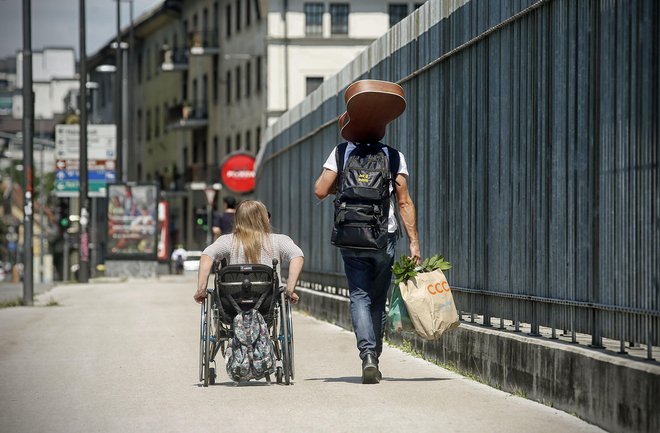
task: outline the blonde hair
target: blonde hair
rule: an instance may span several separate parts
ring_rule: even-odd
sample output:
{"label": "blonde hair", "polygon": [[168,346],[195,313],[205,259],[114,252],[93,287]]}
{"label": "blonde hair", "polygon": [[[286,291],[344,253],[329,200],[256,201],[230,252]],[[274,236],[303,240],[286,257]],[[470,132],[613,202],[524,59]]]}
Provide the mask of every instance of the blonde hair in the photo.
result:
{"label": "blonde hair", "polygon": [[235,245],[237,256],[241,245],[243,246],[243,251],[245,259],[250,263],[259,263],[261,258],[261,253],[265,242],[270,248],[270,234],[272,230],[265,205],[259,201],[253,200],[247,200],[240,203],[236,211],[234,219],[234,228],[233,232],[235,239],[239,241]]}

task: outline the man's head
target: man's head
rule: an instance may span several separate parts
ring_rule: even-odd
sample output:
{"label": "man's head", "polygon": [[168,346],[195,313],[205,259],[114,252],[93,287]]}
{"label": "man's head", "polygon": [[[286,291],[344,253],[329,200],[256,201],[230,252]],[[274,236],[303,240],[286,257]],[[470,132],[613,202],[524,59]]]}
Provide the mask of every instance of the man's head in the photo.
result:
{"label": "man's head", "polygon": [[236,207],[236,200],[235,198],[231,196],[228,196],[223,198],[223,201],[227,209],[235,209]]}

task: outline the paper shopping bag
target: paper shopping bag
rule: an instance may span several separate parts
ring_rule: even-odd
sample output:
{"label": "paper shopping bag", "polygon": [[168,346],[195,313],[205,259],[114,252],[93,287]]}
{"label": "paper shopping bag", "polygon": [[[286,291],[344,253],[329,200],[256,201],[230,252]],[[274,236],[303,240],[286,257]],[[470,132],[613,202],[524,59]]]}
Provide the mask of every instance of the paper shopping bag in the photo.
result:
{"label": "paper shopping bag", "polygon": [[387,319],[389,331],[394,333],[401,332],[410,332],[414,331],[414,326],[411,321],[401,294],[399,287],[395,285],[393,288],[388,310]]}
{"label": "paper shopping bag", "polygon": [[449,285],[442,270],[435,270],[431,272],[420,273],[400,285],[400,290],[411,320],[417,333],[423,338],[429,340],[438,339],[446,330],[458,327],[459,319]]}

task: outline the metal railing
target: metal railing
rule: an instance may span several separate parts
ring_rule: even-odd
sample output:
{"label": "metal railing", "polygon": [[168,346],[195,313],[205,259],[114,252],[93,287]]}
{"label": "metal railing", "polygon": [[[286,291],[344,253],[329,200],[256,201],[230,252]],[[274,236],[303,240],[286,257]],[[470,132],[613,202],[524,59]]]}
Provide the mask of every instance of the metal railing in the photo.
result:
{"label": "metal railing", "polygon": [[[409,186],[416,205],[423,255],[441,253],[455,265],[448,275],[460,310],[481,316],[485,326],[495,317],[529,325],[531,334],[538,334],[541,327],[591,335],[591,346],[602,347],[603,338],[648,345],[648,359],[660,340],[660,197],[658,113],[659,63],[647,54],[660,48],[657,26],[660,10],[654,0],[573,2],[557,0],[506,2],[455,1],[451,12],[446,1],[431,1],[396,26],[357,59],[268,129],[257,172],[257,196],[269,205],[276,229],[291,235],[306,253],[306,283],[341,293],[343,267],[338,250],[329,244],[333,213],[330,199],[318,204],[313,196],[313,183],[332,148],[341,140],[335,122],[344,110],[343,91],[353,80],[370,78],[399,82],[404,88],[408,104],[405,114],[389,126],[385,141],[403,151],[411,171]],[[406,242],[400,242],[398,254],[405,253]]]}

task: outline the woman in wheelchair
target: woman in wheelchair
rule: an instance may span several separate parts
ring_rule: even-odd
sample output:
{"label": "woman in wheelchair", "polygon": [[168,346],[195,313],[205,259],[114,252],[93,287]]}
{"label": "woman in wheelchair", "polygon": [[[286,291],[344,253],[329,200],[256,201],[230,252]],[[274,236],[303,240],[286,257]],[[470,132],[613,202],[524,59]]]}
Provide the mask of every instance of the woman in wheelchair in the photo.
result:
{"label": "woman in wheelchair", "polygon": [[272,266],[274,258],[278,260],[278,267],[283,263],[289,263],[286,294],[292,303],[298,303],[299,296],[295,291],[296,284],[304,263],[304,254],[291,238],[285,235],[272,233],[267,210],[264,204],[255,200],[246,200],[239,205],[236,211],[234,229],[231,234],[219,236],[217,240],[206,248],[203,252],[200,260],[197,289],[194,295],[194,300],[201,304],[207,295],[208,280],[213,267],[213,263],[225,259],[228,264],[261,264]]}

